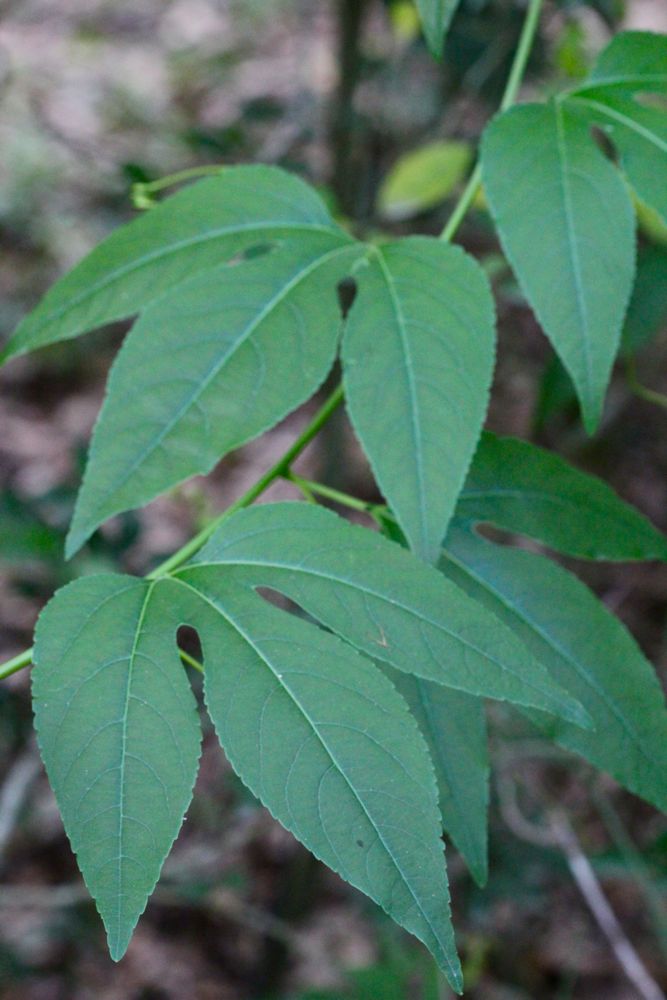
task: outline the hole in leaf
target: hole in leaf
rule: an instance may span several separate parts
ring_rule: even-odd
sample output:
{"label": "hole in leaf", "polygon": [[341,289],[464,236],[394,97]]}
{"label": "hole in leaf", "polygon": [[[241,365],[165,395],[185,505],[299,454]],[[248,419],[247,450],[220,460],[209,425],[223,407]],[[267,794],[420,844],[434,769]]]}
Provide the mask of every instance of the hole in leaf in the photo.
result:
{"label": "hole in leaf", "polygon": [[187,625],[182,625],[178,627],[176,639],[179,648],[198,662],[203,664],[203,653],[201,643],[198,635],[195,629]]}
{"label": "hole in leaf", "polygon": [[612,162],[617,163],[618,159],[614,145],[608,133],[601,126],[593,125],[590,129],[590,133],[593,140],[604,156]]}
{"label": "hole in leaf", "polygon": [[271,588],[259,586],[254,588],[256,594],[270,604],[285,612],[293,615],[308,622],[318,628],[328,632],[329,630],[307,612],[296,602],[279,592]]}
{"label": "hole in leaf", "polygon": [[355,300],[357,293],[357,282],[351,277],[345,277],[337,286],[338,302],[344,319],[346,318]]}

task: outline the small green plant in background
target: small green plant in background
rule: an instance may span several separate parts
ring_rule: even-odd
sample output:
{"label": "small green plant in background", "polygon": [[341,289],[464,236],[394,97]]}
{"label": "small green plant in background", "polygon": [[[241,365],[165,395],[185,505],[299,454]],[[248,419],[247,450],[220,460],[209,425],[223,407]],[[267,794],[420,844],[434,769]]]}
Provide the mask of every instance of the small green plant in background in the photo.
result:
{"label": "small green plant in background", "polygon": [[[547,102],[513,107],[537,26],[542,0],[531,0],[500,112],[485,130],[477,165],[442,235],[362,243],[334,220],[314,190],[287,172],[262,165],[223,168],[155,204],[150,184],[139,192],[145,212],[110,237],[54,286],[4,349],[3,360],[137,314],[111,371],[67,541],[69,557],[111,516],[142,506],[191,476],[210,472],[221,457],[272,427],[316,392],[339,359],[343,379],[290,449],[235,503],[145,578],[108,574],[82,577],[58,591],[40,616],[33,648],[3,667],[4,676],[33,661],[33,699],[40,750],[80,869],[105,923],[112,958],[121,959],[189,806],[202,736],[185,663],[203,670],[206,704],[226,755],[245,784],[303,844],[425,944],[455,990],[462,991],[441,837],[447,831],[480,885],[486,880],[489,767],[483,698],[510,701],[553,741],[579,754],[660,809],[667,808],[667,712],[656,675],[625,628],[575,576],[545,556],[491,542],[477,531],[481,523],[527,536],[554,551],[583,559],[667,559],[667,539],[602,483],[532,444],[483,432],[495,357],[494,300],[484,269],[451,241],[482,186],[507,260],[576,389],[587,431],[596,430],[634,284],[636,227],[632,193],[667,221],[667,117],[659,97],[667,92],[667,37],[642,33],[616,35],[587,77]],[[343,402],[387,506],[375,506],[295,475],[292,464]],[[428,149],[388,180],[381,200],[388,217],[406,217],[447,195],[469,163],[469,148],[447,144]],[[309,501],[330,500],[371,515],[380,531],[357,526],[313,503],[252,505],[277,478],[291,479]],[[454,4],[419,0],[427,41],[438,55]],[[204,666],[180,651],[175,637],[184,623],[197,629]],[[342,313],[337,288],[351,279],[357,291],[349,311]],[[308,618],[265,600],[264,589],[283,595]],[[602,130],[615,151],[613,162],[596,143],[594,130]]]}

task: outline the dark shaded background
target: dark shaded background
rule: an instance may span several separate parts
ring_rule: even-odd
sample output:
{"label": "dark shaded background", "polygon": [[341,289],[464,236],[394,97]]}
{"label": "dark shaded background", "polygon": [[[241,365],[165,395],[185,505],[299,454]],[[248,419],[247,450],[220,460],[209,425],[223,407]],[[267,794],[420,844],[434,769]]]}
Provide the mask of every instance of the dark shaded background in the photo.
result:
{"label": "dark shaded background", "polygon": [[[0,328],[3,338],[53,281],[116,225],[132,216],[130,185],[199,163],[264,161],[280,164],[312,180],[362,234],[380,225],[373,207],[379,182],[400,154],[431,138],[454,137],[474,141],[497,103],[523,16],[520,0],[465,0],[454,24],[443,67],[433,63],[413,29],[409,4],[394,4],[394,30],[380,0],[142,0],[24,0],[0,3]],[[82,885],[34,747],[27,671],[0,686],[0,996],[5,1000],[146,1000],[273,997],[439,1000],[450,996],[424,951],[366,901],[316,862],[257,805],[232,774],[208,728],[194,804],[125,960],[115,967],[106,954],[102,928]],[[667,988],[666,821],[603,775],[536,740],[514,716],[492,709],[494,766],[490,885],[476,890],[454,850],[448,852],[456,920],[470,1000],[635,1000],[636,996],[578,892],[560,849],[533,845],[521,817],[534,821],[554,802],[563,807],[626,932],[654,976]],[[119,326],[14,362],[0,373],[0,654],[3,660],[29,645],[36,614],[55,588],[81,573],[112,569],[141,573],[183,543],[206,518],[243,492],[292,440],[313,406],[224,461],[207,481],[194,480],[136,513],[115,518],[70,565],[62,561],[62,543],[109,364],[126,328]],[[583,435],[567,384],[554,366],[550,349],[498,257],[489,220],[478,210],[459,234],[495,275],[500,321],[500,357],[488,426],[538,441],[606,479],[667,531],[667,412],[634,397],[619,364],[600,431],[591,442]],[[524,93],[534,96],[572,80],[621,23],[667,31],[665,2],[600,0],[593,6],[553,2],[547,7]],[[667,667],[667,575],[659,566],[593,567],[572,564],[631,629],[664,678]],[[370,499],[376,497],[369,472],[341,416],[301,460],[301,470]],[[667,327],[638,354],[638,372],[655,390],[667,391]],[[437,233],[451,204],[399,228]],[[276,483],[265,498],[292,497],[291,486]]]}

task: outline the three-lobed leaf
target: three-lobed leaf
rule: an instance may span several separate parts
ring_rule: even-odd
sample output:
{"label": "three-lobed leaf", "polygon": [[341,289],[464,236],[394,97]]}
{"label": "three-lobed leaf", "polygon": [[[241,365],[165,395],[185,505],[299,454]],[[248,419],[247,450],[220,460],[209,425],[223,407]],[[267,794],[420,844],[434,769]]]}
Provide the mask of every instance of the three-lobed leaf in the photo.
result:
{"label": "three-lobed leaf", "polygon": [[376,248],[356,274],[358,293],[346,323],[342,352],[347,406],[350,419],[368,457],[377,481],[395,514],[412,550],[426,561],[435,561],[478,439],[486,411],[495,355],[493,298],[486,277],[476,263],[459,249],[433,239],[414,237]]}
{"label": "three-lobed leaf", "polygon": [[560,552],[581,558],[615,560],[667,559],[667,539],[635,508],[621,500],[608,485],[596,477],[579,471],[557,455],[527,442],[485,432],[482,436],[466,483],[457,503],[456,518],[461,521],[488,522],[500,528],[529,536]]}
{"label": "three-lobed leaf", "polygon": [[111,956],[120,960],[179,829],[192,795],[199,760],[200,732],[195,701],[176,650],[176,629],[180,624],[160,585],[120,575],[84,577],[59,591],[40,616],[37,629],[32,680],[35,720],[41,753],[70,840],[84,879],[105,923]]}
{"label": "three-lobed leaf", "polygon": [[202,271],[147,307],[128,336],[111,371],[104,404],[92,440],[89,458],[67,543],[67,554],[72,555],[99,524],[116,513],[142,505],[189,476],[209,472],[222,456],[273,425],[312,394],[323,381],[335,358],[342,321],[335,288],[363,249],[343,234],[333,232],[308,234],[255,259]]}
{"label": "three-lobed leaf", "polygon": [[626,629],[574,575],[547,559],[518,549],[495,546],[456,524],[452,527],[439,565],[443,573],[476,600],[488,608],[519,637],[558,682],[574,693],[593,719],[595,729],[586,730],[532,711],[529,715],[551,739],[576,752],[617,779],[621,784],[663,810],[667,809],[667,714],[663,692],[651,664],[647,661]]}

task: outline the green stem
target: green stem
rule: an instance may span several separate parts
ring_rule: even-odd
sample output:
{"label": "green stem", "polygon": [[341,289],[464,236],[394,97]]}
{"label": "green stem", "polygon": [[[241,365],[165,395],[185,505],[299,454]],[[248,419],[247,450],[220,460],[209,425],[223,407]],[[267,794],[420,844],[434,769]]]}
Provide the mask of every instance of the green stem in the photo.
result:
{"label": "green stem", "polygon": [[466,214],[477,196],[481,186],[482,178],[481,167],[478,162],[474,169],[440,236],[441,240],[445,242],[450,242],[453,238]]}
{"label": "green stem", "polygon": [[305,496],[319,495],[342,506],[372,515],[375,505],[320,483],[304,479],[289,470],[283,477],[299,488]]}
{"label": "green stem", "polygon": [[343,389],[340,384],[325,402],[302,433],[288,450],[282,456],[246,493],[207,525],[185,545],[150,573],[147,579],[152,579],[169,574],[178,568],[197,552],[214,533],[220,525],[235,513],[253,503],[275,480],[284,476],[289,470],[290,466],[317,434],[344,399]]}
{"label": "green stem", "polygon": [[[240,498],[213,520],[178,551],[147,575],[147,579],[154,579],[168,574],[179,567],[198,551],[225,520],[241,509],[247,507],[256,499],[277,479],[285,476],[291,464],[315,437],[332,414],[342,402],[344,397],[343,389],[340,384],[328,398],[293,444],[273,466]],[[30,648],[0,666],[0,680],[30,665],[34,649]],[[183,659],[196,669],[201,669],[199,665],[180,650]]]}
{"label": "green stem", "polygon": [[[500,105],[500,112],[505,111],[515,103],[524,74],[539,22],[543,0],[530,0],[523,26],[510,72]],[[478,162],[470,178],[442,232],[441,239],[445,242],[451,241],[482,186],[482,176],[481,167]]]}
{"label": "green stem", "polygon": [[32,662],[33,648],[29,648],[0,666],[0,679],[4,679],[19,671],[25,667],[29,666]]}
{"label": "green stem", "polygon": [[200,662],[179,647],[179,655],[183,663],[193,668],[203,674],[204,672],[204,667]]}
{"label": "green stem", "polygon": [[225,168],[220,165],[203,165],[185,169],[150,182],[138,182],[132,185],[131,194],[132,202],[136,208],[145,209],[152,207],[154,203],[153,195],[157,192],[184,182],[202,177],[219,175]]}
{"label": "green stem", "polygon": [[667,395],[660,393],[645,386],[638,381],[635,360],[632,356],[628,360],[626,368],[626,374],[628,385],[632,392],[638,397],[648,402],[661,407],[667,409]]}

